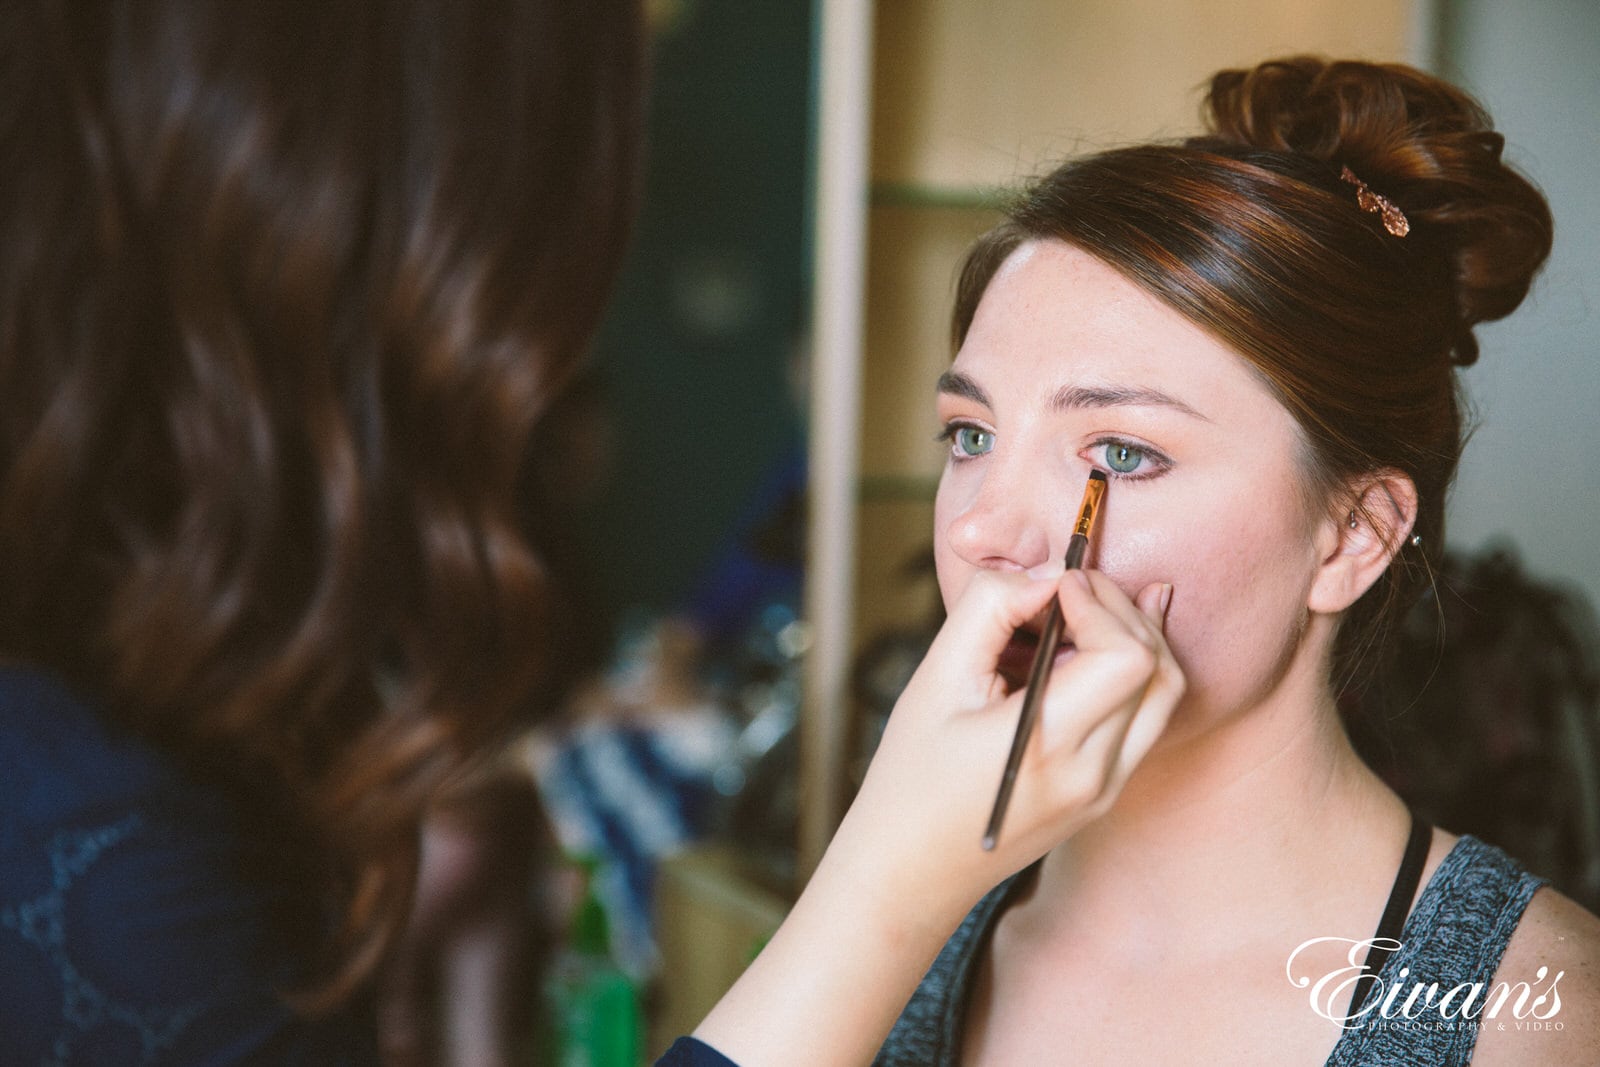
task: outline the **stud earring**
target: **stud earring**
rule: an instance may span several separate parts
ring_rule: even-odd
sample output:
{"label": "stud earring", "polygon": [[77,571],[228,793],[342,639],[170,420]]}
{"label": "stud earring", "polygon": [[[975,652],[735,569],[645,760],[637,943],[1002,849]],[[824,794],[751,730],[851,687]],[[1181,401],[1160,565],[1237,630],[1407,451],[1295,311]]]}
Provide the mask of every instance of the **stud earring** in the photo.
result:
{"label": "stud earring", "polygon": [[1347,524],[1350,529],[1356,529],[1358,526],[1358,522],[1355,511],[1351,510],[1348,515]]}

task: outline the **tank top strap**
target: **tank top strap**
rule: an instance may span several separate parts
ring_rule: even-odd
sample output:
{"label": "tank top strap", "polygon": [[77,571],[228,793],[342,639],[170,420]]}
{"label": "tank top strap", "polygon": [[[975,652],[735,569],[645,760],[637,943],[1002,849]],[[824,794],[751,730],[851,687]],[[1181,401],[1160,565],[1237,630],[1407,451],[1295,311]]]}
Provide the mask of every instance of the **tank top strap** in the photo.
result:
{"label": "tank top strap", "polygon": [[1357,1007],[1362,1003],[1388,958],[1399,944],[1404,924],[1416,895],[1432,838],[1432,826],[1412,812],[1409,838],[1388,899],[1365,961],[1367,972],[1356,982],[1346,1015],[1354,1017]]}
{"label": "tank top strap", "polygon": [[[1399,944],[1384,962],[1362,1006],[1362,1015],[1345,1033],[1326,1062],[1326,1067],[1411,1067],[1422,1065],[1468,1065],[1499,963],[1532,896],[1544,883],[1500,850],[1471,836],[1463,836],[1434,872],[1402,928]],[[1409,1014],[1402,1009],[1417,984],[1423,987]],[[1429,991],[1436,982],[1437,990],[1430,1001]]]}

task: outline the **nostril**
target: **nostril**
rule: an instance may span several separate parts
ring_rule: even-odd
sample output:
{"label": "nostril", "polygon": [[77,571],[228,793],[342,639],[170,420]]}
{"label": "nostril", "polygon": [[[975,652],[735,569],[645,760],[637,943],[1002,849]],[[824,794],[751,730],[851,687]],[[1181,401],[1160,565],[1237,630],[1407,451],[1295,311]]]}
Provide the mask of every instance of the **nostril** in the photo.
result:
{"label": "nostril", "polygon": [[1050,559],[1050,528],[1061,518],[1049,504],[1050,496],[1039,494],[1034,486],[1025,492],[1015,483],[1024,466],[991,464],[985,468],[981,484],[941,485],[941,496],[935,507],[947,548],[969,567],[1002,572],[1021,572]]}
{"label": "nostril", "polygon": [[1050,560],[1049,540],[1043,529],[1023,516],[1012,512],[1000,513],[986,511],[981,513],[969,513],[958,518],[946,527],[948,542],[957,555],[970,565],[982,569],[1007,572],[1022,572]]}

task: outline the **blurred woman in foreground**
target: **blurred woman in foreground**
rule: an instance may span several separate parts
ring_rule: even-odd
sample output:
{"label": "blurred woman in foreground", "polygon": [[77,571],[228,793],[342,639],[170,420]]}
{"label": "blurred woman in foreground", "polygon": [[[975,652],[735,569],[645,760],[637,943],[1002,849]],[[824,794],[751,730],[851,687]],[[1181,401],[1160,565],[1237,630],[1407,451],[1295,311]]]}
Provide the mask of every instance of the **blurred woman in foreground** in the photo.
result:
{"label": "blurred woman in foreground", "polygon": [[641,17],[633,0],[325,0],[285,5],[189,0],[81,4],[34,0],[9,6],[0,73],[0,651],[0,1005],[7,1055],[29,1063],[366,1062],[374,1057],[370,982],[408,923],[423,819],[537,691],[547,623],[542,569],[515,516],[531,424],[565,381],[594,328],[633,216],[641,105]]}

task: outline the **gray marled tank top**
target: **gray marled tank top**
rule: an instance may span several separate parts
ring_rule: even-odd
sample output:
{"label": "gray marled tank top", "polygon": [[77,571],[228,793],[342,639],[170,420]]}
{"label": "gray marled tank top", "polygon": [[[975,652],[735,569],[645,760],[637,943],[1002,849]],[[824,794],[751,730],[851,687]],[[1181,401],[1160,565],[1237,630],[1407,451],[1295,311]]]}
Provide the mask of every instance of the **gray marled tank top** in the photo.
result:
{"label": "gray marled tank top", "polygon": [[[1543,884],[1497,848],[1465,835],[1438,866],[1403,926],[1402,947],[1389,956],[1378,975],[1383,987],[1390,987],[1405,967],[1404,984],[1439,982],[1442,990],[1461,983],[1491,983],[1511,936],[1534,892]],[[875,1067],[958,1067],[960,1060],[964,1012],[970,980],[996,923],[1021,875],[998,886],[977,905],[954,934],[917,989],[875,1060]],[[1470,1062],[1477,1031],[1471,1026],[1383,1024],[1346,1030],[1324,1067],[1459,1067]],[[1061,1063],[1071,1063],[1070,1050],[1062,1050]]]}

